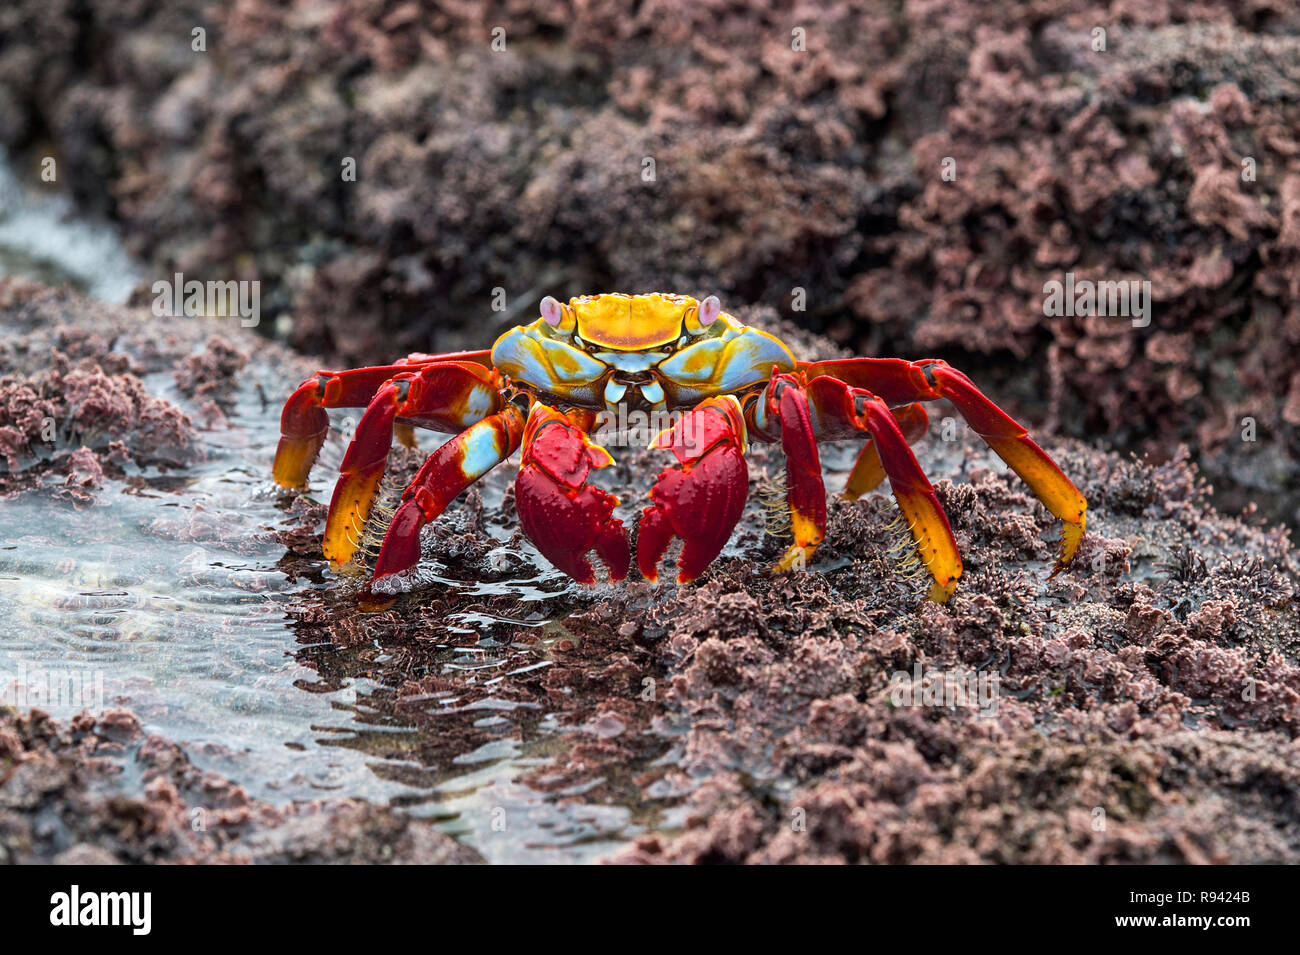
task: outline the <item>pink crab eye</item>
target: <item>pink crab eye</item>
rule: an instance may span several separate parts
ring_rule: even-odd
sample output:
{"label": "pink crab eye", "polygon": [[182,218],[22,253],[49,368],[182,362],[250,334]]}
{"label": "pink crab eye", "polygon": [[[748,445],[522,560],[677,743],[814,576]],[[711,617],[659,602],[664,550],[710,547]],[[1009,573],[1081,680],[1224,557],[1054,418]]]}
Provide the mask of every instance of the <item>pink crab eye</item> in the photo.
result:
{"label": "pink crab eye", "polygon": [[718,317],[721,311],[721,304],[718,297],[710,295],[699,304],[698,311],[699,322],[702,327],[707,327],[713,323]]}
{"label": "pink crab eye", "polygon": [[553,327],[559,327],[563,316],[563,307],[553,296],[547,296],[540,302],[540,310],[541,316],[547,323]]}

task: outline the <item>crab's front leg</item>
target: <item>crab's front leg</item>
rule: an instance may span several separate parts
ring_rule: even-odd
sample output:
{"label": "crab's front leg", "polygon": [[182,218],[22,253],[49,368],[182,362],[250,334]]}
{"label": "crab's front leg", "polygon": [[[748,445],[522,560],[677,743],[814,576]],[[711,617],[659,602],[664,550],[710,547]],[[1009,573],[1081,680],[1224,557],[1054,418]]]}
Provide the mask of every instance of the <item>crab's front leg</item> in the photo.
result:
{"label": "crab's front leg", "polygon": [[502,410],[475,423],[445,443],[428,457],[406,489],[385,534],[377,558],[372,582],[414,566],[420,558],[420,533],[424,526],[438,517],[459,494],[511,454],[519,446],[525,427],[527,397],[522,395],[505,404]]}
{"label": "crab's front leg", "polygon": [[302,382],[285,403],[281,417],[281,435],[273,465],[273,479],[285,488],[303,488],[329,430],[328,408],[365,408],[381,387],[394,377],[440,361],[457,361],[490,367],[489,352],[475,351],[436,356],[413,354],[392,365],[361,368],[341,371],[321,371]]}
{"label": "crab's front leg", "polygon": [[766,407],[769,417],[779,422],[781,442],[786,464],[786,492],[793,542],[777,563],[775,569],[782,572],[805,566],[824,537],[826,524],[825,491],[817,442],[807,393],[790,376],[780,376],[766,394]]}
{"label": "crab's front leg", "polygon": [[671,451],[678,462],[661,473],[650,494],[655,504],[644,509],[638,532],[637,559],[640,572],[649,582],[657,582],[660,564],[676,539],[682,544],[677,561],[677,582],[681,585],[697,578],[722,550],[743,513],[748,490],[748,472],[744,457],[746,445],[746,426],[739,402],[729,395],[704,400],[654,439],[650,446]]}
{"label": "crab's front leg", "polygon": [[549,562],[582,584],[597,581],[593,560],[601,564],[610,581],[624,580],[630,563],[630,546],[622,522],[611,515],[619,502],[615,496],[586,483],[591,471],[614,464],[609,452],[591,440],[589,433],[595,422],[594,412],[574,408],[566,413],[538,402],[531,410],[523,440],[524,449],[515,489],[515,502],[522,530]]}

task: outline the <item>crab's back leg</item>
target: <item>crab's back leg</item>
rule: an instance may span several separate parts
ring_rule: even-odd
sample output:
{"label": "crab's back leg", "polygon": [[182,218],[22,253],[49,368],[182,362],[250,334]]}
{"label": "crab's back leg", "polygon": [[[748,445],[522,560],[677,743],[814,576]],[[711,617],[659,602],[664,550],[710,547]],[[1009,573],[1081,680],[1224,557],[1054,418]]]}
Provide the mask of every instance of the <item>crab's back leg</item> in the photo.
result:
{"label": "crab's back leg", "polygon": [[[847,480],[844,495],[852,501],[875,489],[887,477],[877,445],[869,438],[864,445]],[[929,425],[928,416],[919,402],[892,409],[892,413],[896,420],[902,433],[909,444],[913,444],[925,434]]]}
{"label": "crab's back leg", "polygon": [[343,459],[328,514],[323,545],[324,554],[336,568],[352,560],[385,469],[394,434],[394,424],[400,419],[434,430],[456,433],[502,410],[505,403],[498,376],[484,366],[467,362],[436,362],[394,376],[379,387],[363,415]]}
{"label": "crab's back leg", "polygon": [[1062,523],[1061,552],[1053,573],[1059,572],[1077,555],[1086,527],[1086,500],[1050,456],[1029,437],[1026,430],[979,391],[967,376],[940,360],[907,361],[899,359],[859,358],[803,364],[799,370],[809,379],[824,374],[878,394],[889,406],[944,398],[950,401],[970,425]]}
{"label": "crab's back leg", "polygon": [[790,387],[773,389],[770,407],[779,419],[782,449],[785,457],[787,499],[793,542],[776,565],[778,572],[804,566],[824,538],[826,523],[826,501],[816,434],[807,393],[792,382]]}
{"label": "crab's back leg", "polygon": [[549,562],[582,584],[596,582],[595,558],[613,582],[625,579],[630,562],[630,544],[621,521],[611,516],[619,501],[615,496],[586,483],[591,471],[614,464],[609,452],[591,440],[589,433],[595,422],[594,412],[578,409],[563,412],[538,402],[532,406],[523,440],[520,470],[515,486],[515,501],[522,531]]}
{"label": "crab's back leg", "polygon": [[382,385],[396,375],[439,361],[461,361],[490,367],[490,353],[486,350],[437,356],[414,354],[392,365],[370,367],[341,371],[320,371],[302,382],[285,403],[281,418],[281,435],[273,466],[273,479],[284,488],[300,488],[306,485],[308,476],[329,431],[328,408],[365,407]]}
{"label": "crab's back leg", "polygon": [[504,402],[501,410],[476,422],[445,443],[429,456],[407,487],[387,529],[376,560],[373,581],[414,566],[420,558],[420,532],[425,525],[437,518],[460,493],[509,456],[520,445],[527,416],[526,405],[529,399],[521,394],[512,401]]}

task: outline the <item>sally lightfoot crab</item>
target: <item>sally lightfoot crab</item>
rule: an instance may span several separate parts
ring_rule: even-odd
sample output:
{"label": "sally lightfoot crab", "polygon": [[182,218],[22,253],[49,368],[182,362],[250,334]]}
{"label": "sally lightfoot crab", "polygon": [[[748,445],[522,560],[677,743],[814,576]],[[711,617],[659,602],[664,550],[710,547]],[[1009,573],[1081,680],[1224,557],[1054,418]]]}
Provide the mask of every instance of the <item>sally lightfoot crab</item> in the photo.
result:
{"label": "sally lightfoot crab", "polygon": [[650,443],[673,456],[653,487],[636,536],[636,562],[642,576],[654,583],[668,550],[678,541],[677,581],[693,581],[718,556],[740,518],[749,488],[745,452],[749,441],[781,442],[786,462],[785,506],[793,539],[775,566],[778,572],[804,566],[824,537],[827,509],[817,442],[865,438],[844,493],[854,499],[888,480],[909,532],[913,556],[931,576],[930,599],[946,602],[963,570],[949,522],[909,445],[929,427],[921,403],[946,398],[1062,523],[1061,549],[1054,574],[1075,558],[1085,532],[1086,502],[1062,471],[1016,422],[982,394],[966,376],[939,359],[862,358],[800,362],[782,341],[723,312],[716,296],[610,293],[541,302],[539,319],[504,333],[489,350],[440,355],[414,354],[390,366],[321,372],[302,383],[285,404],[273,478],[284,487],[302,488],[330,428],[326,408],[366,407],[341,466],[326,524],[323,552],[336,568],[352,562],[379,488],[394,435],[409,443],[413,426],[455,435],[428,457],[403,494],[376,554],[373,581],[412,568],[420,558],[420,533],[458,494],[522,446],[515,496],[521,529],[549,561],[579,582],[594,582],[598,567],[614,582],[626,577],[633,556],[626,527],[612,515],[619,499],[587,482],[590,472],[614,461],[591,436],[600,416],[636,409],[672,423]]}

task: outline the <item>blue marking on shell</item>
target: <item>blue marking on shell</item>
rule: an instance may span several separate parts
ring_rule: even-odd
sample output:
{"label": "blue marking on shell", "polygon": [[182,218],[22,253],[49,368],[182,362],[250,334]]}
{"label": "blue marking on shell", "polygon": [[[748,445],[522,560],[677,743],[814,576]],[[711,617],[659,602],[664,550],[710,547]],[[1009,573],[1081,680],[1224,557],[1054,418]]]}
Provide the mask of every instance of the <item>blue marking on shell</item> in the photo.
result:
{"label": "blue marking on shell", "polygon": [[494,345],[491,356],[494,365],[508,376],[544,391],[553,389],[556,385],[577,386],[590,384],[600,378],[607,370],[606,366],[585,353],[561,341],[531,333],[529,327],[519,327],[503,335]]}
{"label": "blue marking on shell", "polygon": [[[541,341],[542,347],[552,367],[552,380],[567,384],[587,384],[600,378],[608,370],[605,365],[588,354],[562,342],[550,339]],[[565,363],[572,363],[577,366],[569,371],[557,366],[557,361],[561,366]]]}
{"label": "blue marking on shell", "polygon": [[[663,361],[659,366],[660,373],[668,379],[680,385],[705,385],[714,379],[717,364],[726,346],[723,338],[705,340],[691,345],[675,353]],[[686,366],[688,361],[697,367],[694,371],[688,371]],[[709,361],[700,361],[700,355],[708,356]]]}

